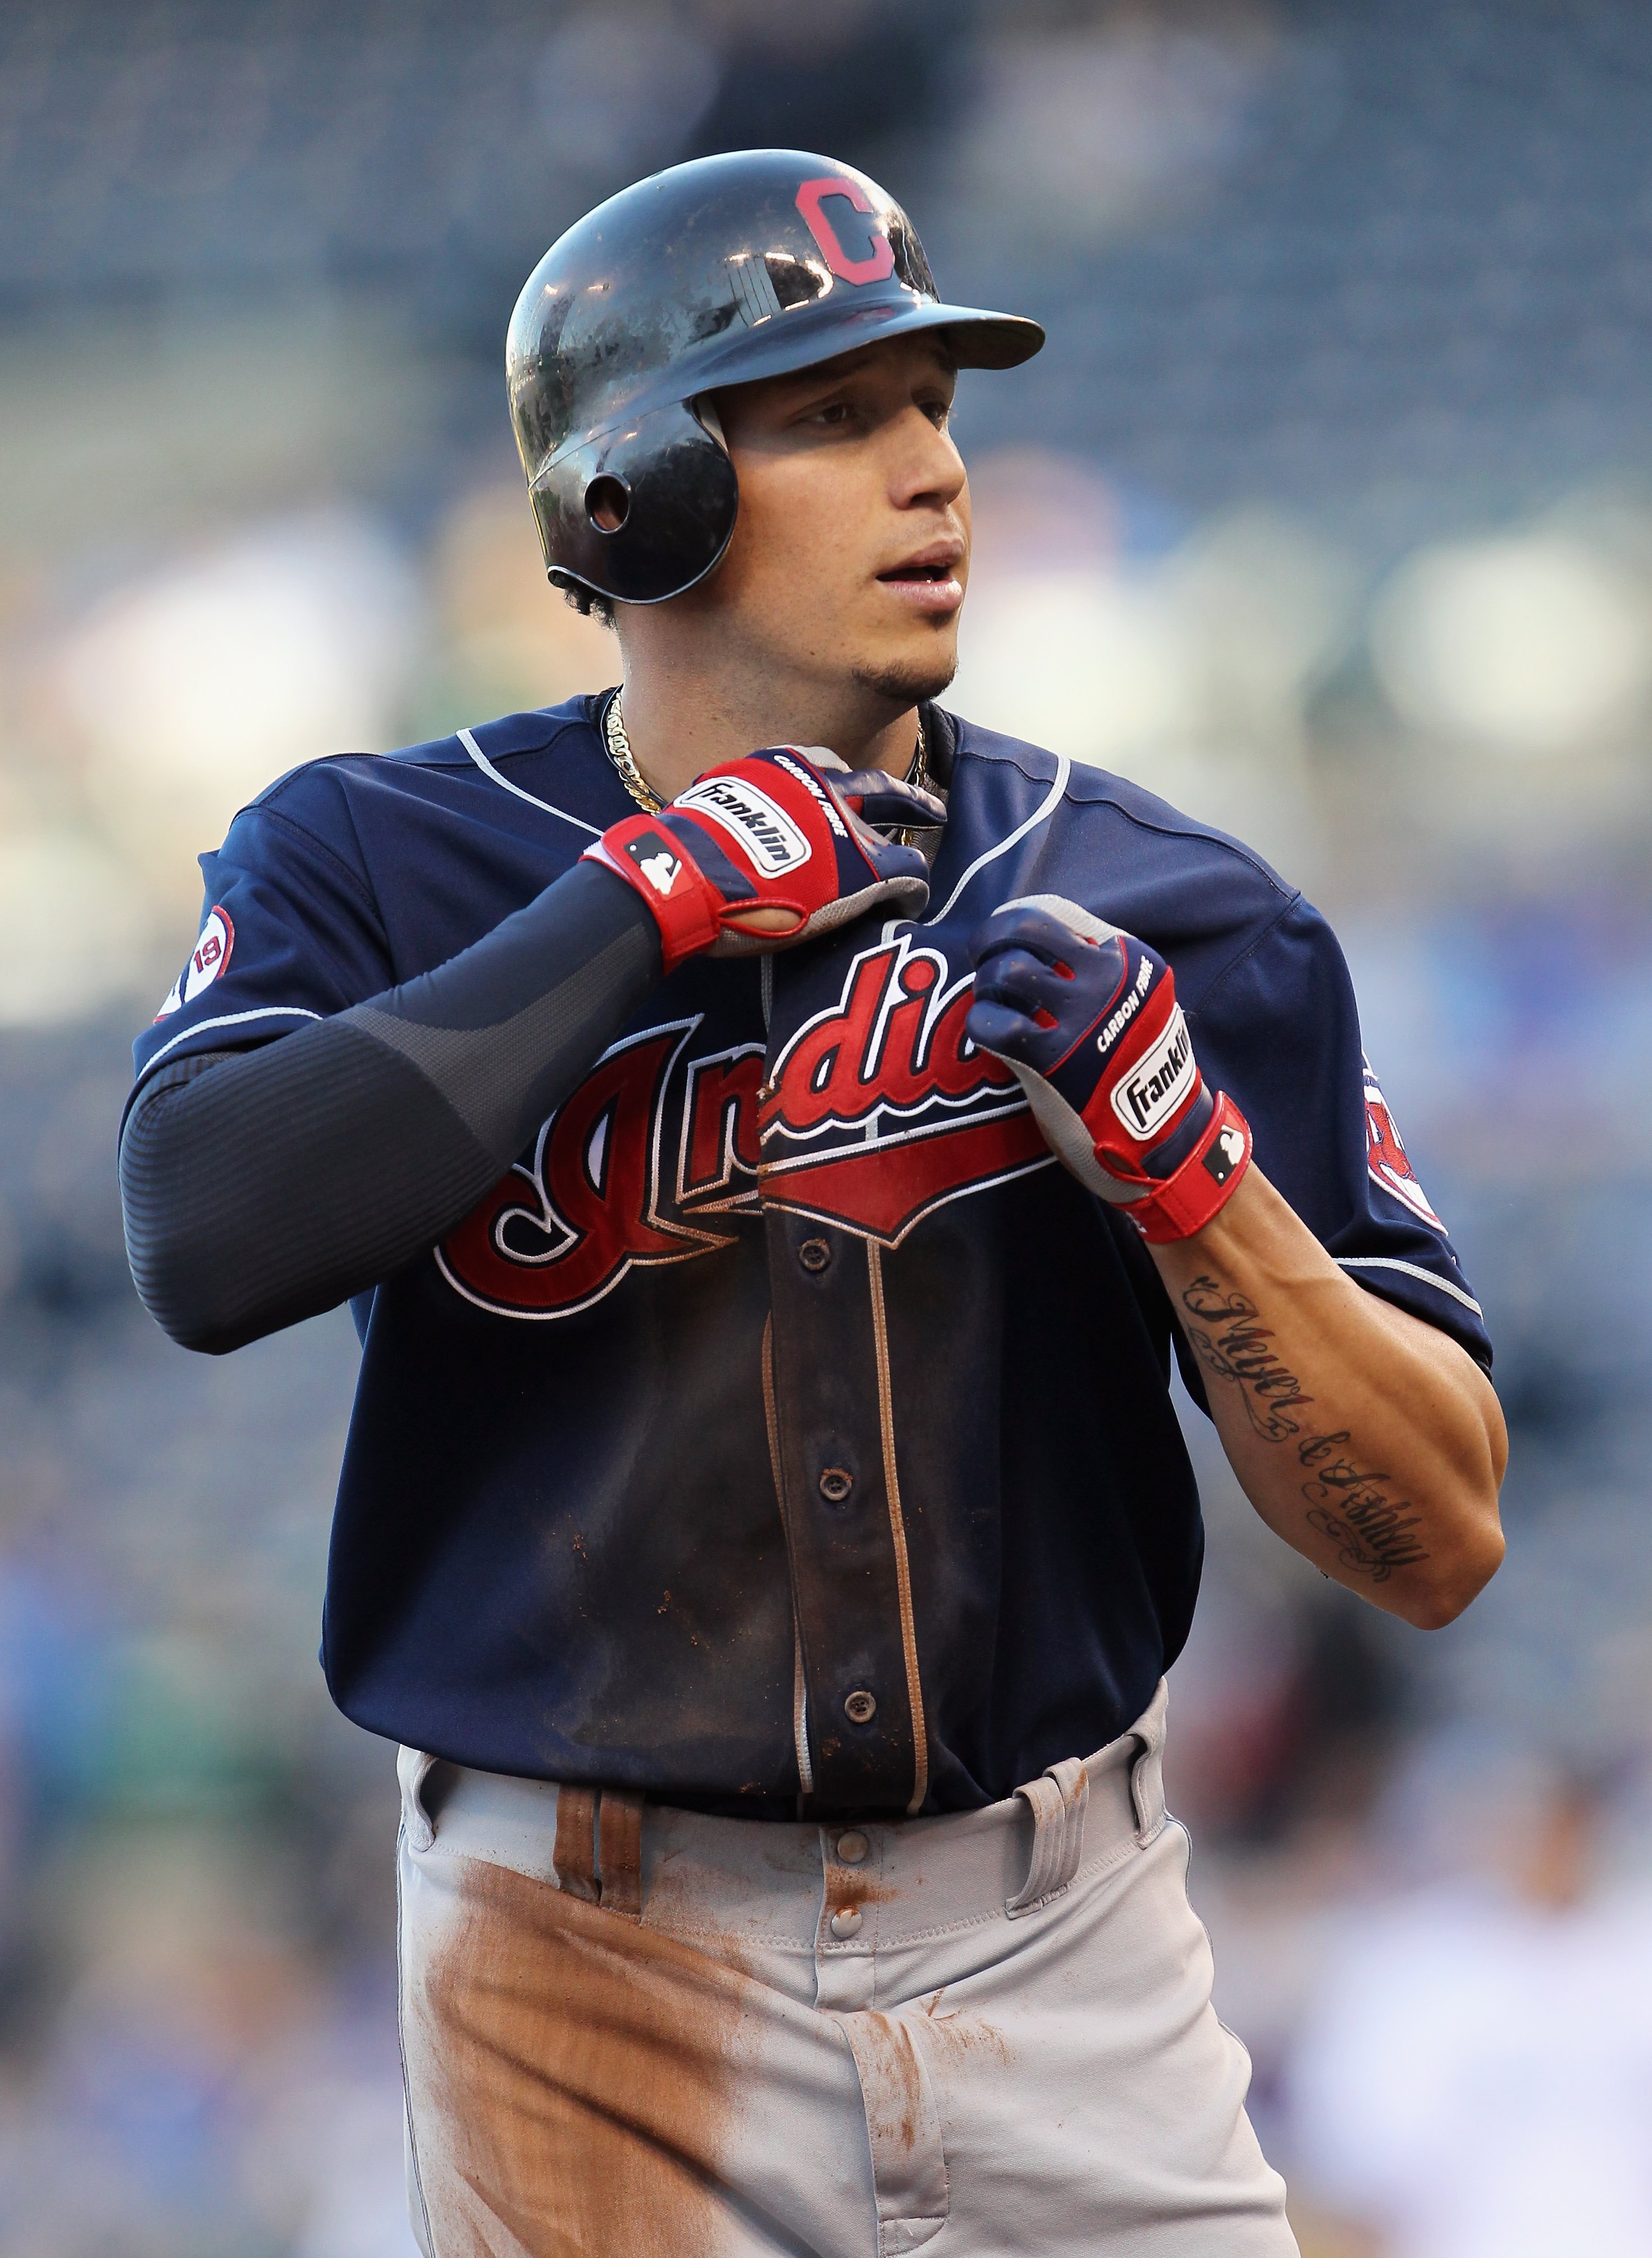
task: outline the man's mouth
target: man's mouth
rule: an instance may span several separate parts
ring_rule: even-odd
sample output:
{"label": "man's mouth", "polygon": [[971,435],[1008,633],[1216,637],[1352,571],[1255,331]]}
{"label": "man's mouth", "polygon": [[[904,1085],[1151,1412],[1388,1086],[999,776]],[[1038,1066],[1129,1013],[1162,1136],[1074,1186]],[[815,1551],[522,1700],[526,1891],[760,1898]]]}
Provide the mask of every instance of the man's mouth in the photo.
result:
{"label": "man's mouth", "polygon": [[935,542],[877,576],[880,584],[894,593],[917,614],[939,619],[949,617],[962,602],[963,590],[958,573],[965,555],[961,544],[950,539]]}
{"label": "man's mouth", "polygon": [[953,583],[964,553],[961,545],[954,540],[943,538],[931,543],[878,576],[883,584],[893,586],[918,586]]}

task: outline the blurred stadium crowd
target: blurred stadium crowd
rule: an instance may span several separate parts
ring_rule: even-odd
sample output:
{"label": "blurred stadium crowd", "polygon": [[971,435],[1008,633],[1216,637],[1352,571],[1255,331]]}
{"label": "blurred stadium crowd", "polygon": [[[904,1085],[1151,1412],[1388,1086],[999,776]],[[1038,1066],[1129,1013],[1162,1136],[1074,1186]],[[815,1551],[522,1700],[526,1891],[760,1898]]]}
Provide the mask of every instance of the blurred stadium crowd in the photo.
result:
{"label": "blurred stadium crowd", "polygon": [[389,1752],[331,1715],[312,1660],[329,1511],[355,1354],[342,1316],[209,1366],[168,1348],[138,1310],[124,1273],[111,1161],[131,1033],[166,991],[196,930],[195,856],[276,772],[313,754],[385,747],[614,678],[615,646],[546,593],[504,418],[500,345],[520,279],[567,221],[628,178],[700,151],[783,141],[864,164],[909,204],[948,294],[1045,320],[1043,358],[960,399],[979,529],[958,710],[1124,772],[1258,844],[1332,914],[1353,959],[1373,1062],[1488,1310],[1514,1439],[1508,1566],[1463,1623],[1427,1639],[1362,1610],[1267,1537],[1197,1434],[1212,1540],[1202,1620],[1173,1680],[1173,1801],[1195,1828],[1194,1897],[1216,1939],[1219,2006],[1252,2049],[1264,2142],[1292,2178],[1307,2258],[1645,2258],[1652,2250],[1652,1207],[1644,1161],[1652,1066],[1652,21],[1641,0],[12,0],[0,29],[0,2251],[21,2258],[405,2258],[394,2026]]}

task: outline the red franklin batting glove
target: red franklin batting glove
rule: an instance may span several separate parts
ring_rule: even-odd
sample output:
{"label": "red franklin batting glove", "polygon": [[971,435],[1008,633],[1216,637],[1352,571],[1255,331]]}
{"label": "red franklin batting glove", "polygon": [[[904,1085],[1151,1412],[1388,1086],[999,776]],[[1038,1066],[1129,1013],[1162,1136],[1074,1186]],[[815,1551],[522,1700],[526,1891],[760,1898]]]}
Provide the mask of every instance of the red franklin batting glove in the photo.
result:
{"label": "red franklin batting glove", "polygon": [[1012,1067],[1051,1148],[1082,1184],[1129,1215],[1150,1243],[1188,1238],[1208,1224],[1237,1189],[1251,1156],[1250,1129],[1230,1098],[1206,1089],[1167,963],[1145,944],[1059,896],[1039,896],[1003,905],[971,938],[975,996],[966,1023],[969,1040]]}
{"label": "red franklin batting glove", "polygon": [[[660,929],[665,973],[697,952],[727,957],[776,950],[831,931],[879,904],[904,919],[919,914],[928,900],[928,869],[920,852],[879,838],[872,825],[936,828],[946,821],[941,801],[877,770],[853,770],[825,748],[776,747],[709,770],[656,815],[635,814],[610,827],[584,856],[617,872],[647,903]],[[746,922],[755,911],[783,912],[791,922],[772,930],[755,930]]]}

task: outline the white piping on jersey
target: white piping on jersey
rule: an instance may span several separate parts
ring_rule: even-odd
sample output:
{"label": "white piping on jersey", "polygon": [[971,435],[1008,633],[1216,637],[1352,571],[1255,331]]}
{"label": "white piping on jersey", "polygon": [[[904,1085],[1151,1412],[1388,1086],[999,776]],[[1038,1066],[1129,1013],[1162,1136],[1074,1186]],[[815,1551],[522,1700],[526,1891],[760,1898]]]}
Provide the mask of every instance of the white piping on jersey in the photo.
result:
{"label": "white piping on jersey", "polygon": [[925,1801],[928,1787],[927,1735],[917,1645],[905,1525],[900,1496],[893,1419],[893,1395],[879,1241],[873,1239],[867,1240],[886,1499],[893,1544],[904,1658],[914,1743],[914,1786],[905,1814],[915,1817]]}
{"label": "white piping on jersey", "polygon": [[794,1608],[794,1661],[793,1720],[794,1746],[798,1767],[801,1789],[805,1794],[812,1794],[814,1785],[809,1747],[807,1691],[800,1631],[797,1624]]}
{"label": "white piping on jersey", "polygon": [[1340,1267],[1346,1268],[1381,1267],[1401,1272],[1448,1295],[1478,1317],[1484,1316],[1482,1306],[1465,1291],[1420,1266],[1395,1258],[1369,1257],[1333,1258]]}
{"label": "white piping on jersey", "polygon": [[207,1019],[183,1029],[160,1049],[148,1062],[144,1072],[144,1080],[167,1054],[179,1044],[208,1029],[233,1026],[268,1017],[294,1017],[318,1021],[323,1014],[301,1007],[259,1007],[232,1014]]}
{"label": "white piping on jersey", "polygon": [[489,778],[510,794],[556,816],[594,837],[602,836],[602,827],[584,821],[521,788],[503,776],[482,751],[469,728],[460,728],[456,734],[471,759]]}
{"label": "white piping on jersey", "polygon": [[1070,775],[1072,763],[1067,756],[1058,756],[1057,772],[1050,789],[1038,808],[1010,834],[978,856],[960,877],[944,905],[921,920],[923,925],[932,925],[947,916],[971,880],[986,865],[1004,854],[1052,814],[1065,792]]}
{"label": "white piping on jersey", "polygon": [[[794,1589],[792,1604],[794,1631],[793,1731],[795,1753],[802,1793],[812,1795],[814,1784],[809,1743],[806,1677]],[[783,1483],[773,1362],[772,1313],[765,1318],[761,1351],[761,1358],[766,1427],[776,1500],[784,1516]]]}

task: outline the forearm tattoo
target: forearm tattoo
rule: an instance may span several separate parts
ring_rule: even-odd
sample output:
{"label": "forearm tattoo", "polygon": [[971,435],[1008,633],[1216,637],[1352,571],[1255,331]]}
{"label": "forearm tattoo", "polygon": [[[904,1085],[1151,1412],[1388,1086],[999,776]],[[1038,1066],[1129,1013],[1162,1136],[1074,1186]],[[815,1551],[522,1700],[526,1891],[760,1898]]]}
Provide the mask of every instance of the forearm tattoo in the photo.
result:
{"label": "forearm tattoo", "polygon": [[1250,1423],[1264,1438],[1274,1442],[1298,1432],[1298,1424],[1288,1417],[1290,1409],[1311,1402],[1297,1379],[1267,1345],[1274,1338],[1271,1330],[1259,1324],[1256,1305],[1243,1295],[1224,1293],[1214,1279],[1201,1276],[1181,1296],[1190,1315],[1213,1329],[1208,1332],[1189,1323],[1186,1330],[1201,1360],[1217,1376],[1237,1381]]}
{"label": "forearm tattoo", "polygon": [[1339,1566],[1379,1583],[1429,1557],[1418,1537],[1422,1517],[1408,1501],[1394,1501],[1384,1487],[1392,1478],[1381,1470],[1361,1468],[1348,1452],[1349,1431],[1322,1434],[1308,1431],[1311,1424],[1292,1416],[1314,1402],[1273,1345],[1275,1337],[1251,1300],[1203,1275],[1181,1293],[1185,1331],[1202,1364],[1215,1376],[1236,1383],[1251,1427],[1270,1444],[1293,1440],[1299,1465],[1309,1478],[1301,1485],[1309,1524],[1335,1545]]}
{"label": "forearm tattoo", "polygon": [[1395,1569],[1426,1560],[1427,1550],[1415,1541],[1421,1518],[1407,1502],[1393,1502],[1379,1486],[1391,1478],[1385,1473],[1359,1470],[1343,1450],[1351,1438],[1346,1430],[1332,1435],[1307,1437],[1296,1446],[1299,1461],[1313,1476],[1301,1488],[1311,1507],[1307,1520],[1337,1545],[1339,1564],[1385,1582]]}

